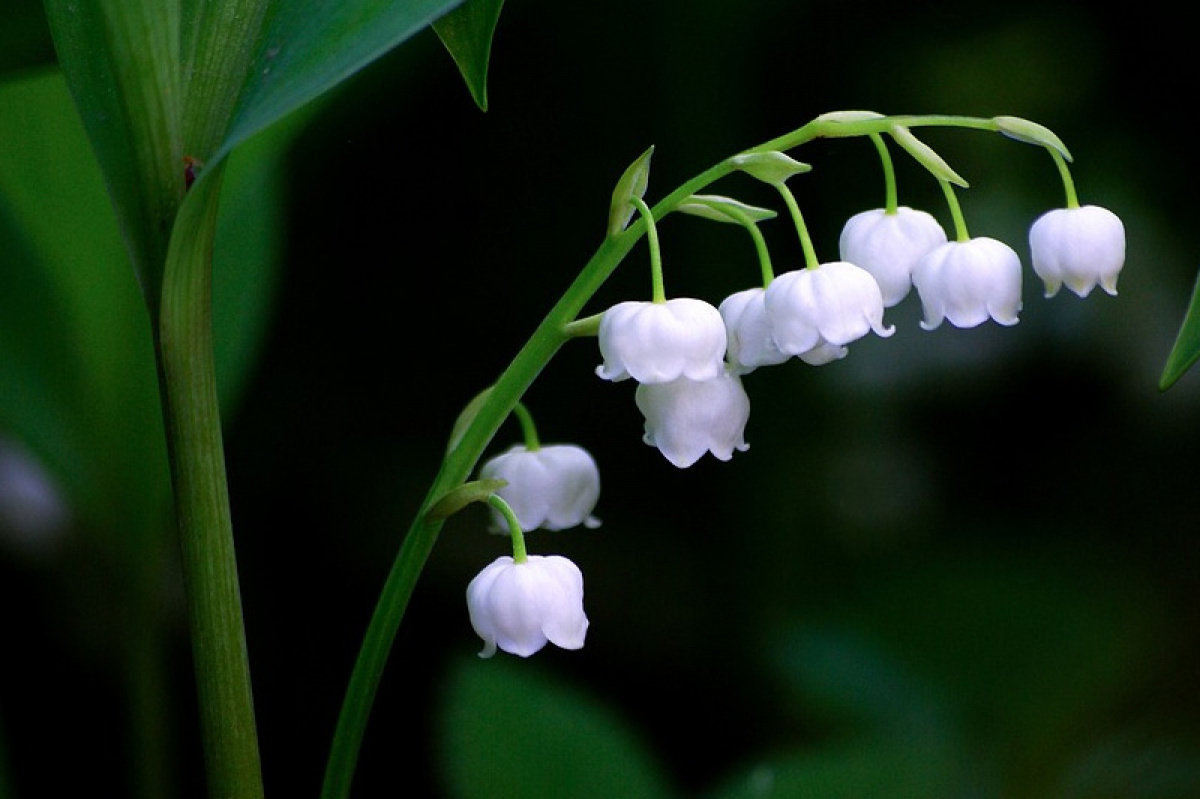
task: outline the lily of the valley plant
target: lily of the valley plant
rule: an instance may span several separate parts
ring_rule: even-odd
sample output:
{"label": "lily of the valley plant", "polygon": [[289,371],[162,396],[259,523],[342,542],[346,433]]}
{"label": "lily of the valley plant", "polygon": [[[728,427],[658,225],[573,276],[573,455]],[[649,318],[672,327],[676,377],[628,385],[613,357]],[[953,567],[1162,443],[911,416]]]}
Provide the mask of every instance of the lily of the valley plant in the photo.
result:
{"label": "lily of the valley plant", "polygon": [[[332,738],[322,797],[348,797],[374,698],[410,598],[447,517],[470,507],[486,510],[493,531],[508,535],[512,551],[480,558],[482,569],[466,588],[465,618],[483,641],[479,654],[530,657],[548,645],[579,651],[589,630],[582,572],[534,531],[596,528],[602,470],[579,443],[542,443],[524,395],[561,347],[574,339],[595,340],[597,390],[629,386],[645,423],[637,435],[682,470],[708,455],[725,462],[749,447],[745,432],[752,406],[742,378],[765,367],[809,369],[848,357],[863,336],[890,337],[887,311],[915,293],[923,309],[922,328],[1018,323],[1025,269],[1012,245],[970,233],[956,195],[969,184],[913,132],[931,126],[1005,136],[1046,150],[1063,185],[1064,203],[1032,223],[1028,242],[1032,268],[1052,298],[1064,285],[1083,298],[1097,285],[1113,295],[1125,258],[1125,232],[1118,215],[1078,200],[1065,145],[1047,127],[1015,117],[895,116],[852,110],[822,115],[788,133],[725,158],[652,202],[647,200],[652,147],[635,160],[615,184],[603,241],[507,366],[460,414],[431,484],[404,537],[369,622]],[[487,56],[465,57],[461,41],[487,42],[501,3],[480,1],[446,22],[453,0],[289,4],[264,0],[223,3],[152,0],[45,0],[56,50],[105,176],[152,324],[188,607],[209,790],[213,797],[258,797],[263,795],[225,475],[211,331],[211,264],[226,157],[235,147],[412,33],[434,23],[466,75]],[[789,182],[811,169],[790,154],[815,138],[869,138],[883,167],[884,203],[849,218],[837,244],[813,242]],[[677,297],[669,293],[657,228],[680,213],[743,228],[755,254],[734,267],[746,276],[744,287],[726,298]],[[726,181],[735,193],[738,180],[758,181],[775,190],[804,258],[777,273],[759,226],[781,214],[712,191]],[[948,228],[932,212],[900,205],[891,152],[896,146],[926,169],[945,194]],[[650,291],[603,309],[588,308],[601,285],[643,240],[650,262]],[[497,433],[515,416],[524,437],[492,453]],[[479,76],[468,82],[482,107]]]}

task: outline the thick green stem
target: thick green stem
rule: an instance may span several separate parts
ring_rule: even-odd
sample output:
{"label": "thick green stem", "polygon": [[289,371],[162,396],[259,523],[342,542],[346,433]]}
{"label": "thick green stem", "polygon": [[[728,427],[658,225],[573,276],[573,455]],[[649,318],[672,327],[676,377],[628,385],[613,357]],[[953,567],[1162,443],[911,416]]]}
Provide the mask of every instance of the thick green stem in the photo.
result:
{"label": "thick green stem", "polygon": [[258,746],[230,512],[212,343],[211,312],[211,258],[223,168],[219,167],[194,185],[177,218],[166,263],[156,341],[176,515],[180,542],[209,795],[215,799],[258,799],[263,796]]}

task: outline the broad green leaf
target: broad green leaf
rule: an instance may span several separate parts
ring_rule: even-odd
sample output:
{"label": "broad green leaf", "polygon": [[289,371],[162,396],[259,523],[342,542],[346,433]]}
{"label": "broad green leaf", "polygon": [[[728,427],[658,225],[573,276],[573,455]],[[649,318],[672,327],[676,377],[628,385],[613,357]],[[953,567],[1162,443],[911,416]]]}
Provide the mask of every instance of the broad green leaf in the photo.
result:
{"label": "broad green leaf", "polygon": [[1102,578],[1075,565],[1073,557],[1023,551],[1019,557],[998,552],[931,559],[874,583],[858,602],[845,602],[849,622],[866,630],[900,662],[920,667],[920,674],[961,718],[971,720],[972,736],[1003,747],[1008,765],[1027,764],[1050,755],[1092,720],[1103,717],[1148,679],[1160,649],[1155,642],[1166,622],[1160,599],[1134,576],[1115,566]]}
{"label": "broad green leaf", "polygon": [[[46,11],[57,52],[109,190],[123,236],[152,314],[156,314],[162,267],[174,220],[187,186],[187,163],[211,169],[243,142],[325,92],[434,21],[462,0],[341,0],[245,0],[239,3],[196,0],[99,0],[83,4],[69,0],[46,0]],[[211,30],[237,32],[237,36],[218,35]]]}
{"label": "broad green leaf", "polygon": [[1200,278],[1198,278],[1193,290],[1188,308],[1159,380],[1159,388],[1164,391],[1176,383],[1200,358]]}
{"label": "broad green leaf", "polygon": [[461,0],[339,0],[271,0],[225,140],[212,159],[222,158],[239,143],[337,85],[408,38],[426,28],[440,16],[460,4]]}
{"label": "broad green leaf", "polygon": [[0,226],[22,244],[5,255],[0,287],[0,412],[16,433],[67,486],[76,512],[125,516],[128,527],[135,528],[139,517],[149,526],[158,522],[166,495],[165,464],[149,318],[138,292],[97,166],[59,70],[48,70],[0,87],[0,193],[9,210]]}
{"label": "broad green leaf", "polygon": [[213,306],[214,352],[223,415],[235,408],[259,358],[280,281],[286,229],[285,204],[287,195],[286,172],[288,147],[320,107],[320,102],[310,105],[250,139],[233,153],[225,170],[221,215],[216,234],[213,257]]}
{"label": "broad green leaf", "polygon": [[487,89],[487,76],[493,37],[504,0],[469,0],[462,5],[434,22],[433,28],[455,61],[473,99],[481,110],[486,111],[488,106]]}
{"label": "broad green leaf", "polygon": [[792,708],[794,715],[830,731],[851,736],[858,735],[885,736],[910,742],[949,743],[961,734],[954,715],[932,680],[904,661],[899,654],[863,630],[835,622],[806,621],[774,634],[770,649],[781,706]]}
{"label": "broad green leaf", "polygon": [[[855,797],[903,797],[907,799],[940,799],[963,794],[964,778],[970,766],[955,753],[899,740],[864,739],[830,747],[802,749],[798,748],[782,753],[773,753],[756,762],[709,794],[710,799],[774,799],[778,797],[850,798]],[[982,789],[977,780],[973,785],[980,795],[994,795],[994,790]]]}
{"label": "broad green leaf", "polygon": [[83,3],[72,0],[45,0],[46,11],[57,54],[105,180],[133,267],[139,278],[149,307],[156,308],[163,261],[176,209],[184,191],[184,165],[178,127],[180,108],[178,4],[170,0],[97,0]]}
{"label": "broad green leaf", "polygon": [[575,799],[658,799],[675,794],[654,755],[647,749],[636,729],[594,697],[540,669],[533,660],[518,662],[501,653],[489,660],[464,659],[449,670],[440,711],[439,750],[440,768],[450,799],[493,799],[497,797],[571,797]]}

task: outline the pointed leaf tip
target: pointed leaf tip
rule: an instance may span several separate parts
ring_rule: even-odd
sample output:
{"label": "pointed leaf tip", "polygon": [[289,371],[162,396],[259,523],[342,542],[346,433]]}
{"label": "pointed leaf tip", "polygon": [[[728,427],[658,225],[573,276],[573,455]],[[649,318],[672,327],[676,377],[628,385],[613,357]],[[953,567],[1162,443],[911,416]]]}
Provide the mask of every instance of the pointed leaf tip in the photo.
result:
{"label": "pointed leaf tip", "polygon": [[435,21],[432,27],[455,62],[473,99],[481,111],[486,112],[488,107],[487,81],[492,43],[504,0],[469,0]]}
{"label": "pointed leaf tip", "polygon": [[635,210],[630,201],[635,197],[641,199],[647,190],[651,156],[655,150],[652,144],[648,149],[631,164],[624,172],[613,190],[609,216],[608,235],[616,235],[626,228]]}
{"label": "pointed leaf tip", "polygon": [[1200,358],[1200,276],[1193,288],[1191,299],[1175,341],[1169,354],[1158,384],[1159,391],[1165,391],[1177,382]]}

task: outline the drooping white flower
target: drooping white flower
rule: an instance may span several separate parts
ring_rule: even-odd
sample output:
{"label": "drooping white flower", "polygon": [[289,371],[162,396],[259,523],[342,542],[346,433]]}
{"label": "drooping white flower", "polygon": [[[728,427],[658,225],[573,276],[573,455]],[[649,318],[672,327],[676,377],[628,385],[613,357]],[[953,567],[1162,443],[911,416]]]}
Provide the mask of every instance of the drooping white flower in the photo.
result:
{"label": "drooping white flower", "polygon": [[789,359],[790,355],[780,352],[771,334],[765,307],[765,290],[759,286],[732,294],[723,301],[718,308],[726,325],[727,337],[726,361],[731,369],[740,374],[746,374],[760,366],[781,363]]}
{"label": "drooping white flower", "polygon": [[958,328],[975,327],[991,318],[1005,326],[1017,324],[1022,304],[1021,296],[1022,272],[1019,257],[1009,246],[993,238],[977,237],[963,242],[953,241],[936,248],[922,259],[914,270],[913,281],[922,302],[925,317],[920,324],[924,330],[934,330],[945,319]]}
{"label": "drooping white flower", "polygon": [[812,363],[824,363],[844,355],[843,346],[873,331],[882,338],[892,335],[896,328],[883,325],[884,305],[879,283],[864,269],[844,260],[792,271],[775,277],[766,289],[764,303],[775,343],[781,352],[802,357]]}
{"label": "drooping white flower", "polygon": [[744,440],[744,429],[749,417],[749,401],[739,376],[728,370],[723,370],[717,377],[700,381],[682,378],[666,383],[639,385],[635,394],[636,404],[645,417],[644,442],[656,447],[671,463],[680,468],[689,467],[707,452],[724,461],[730,460],[734,450],[745,451],[748,447]]}
{"label": "drooping white flower", "polygon": [[709,303],[692,298],[676,298],[662,302],[622,301],[603,314],[598,333],[599,345],[604,362],[595,372],[604,379],[619,381],[631,377],[640,383],[662,383],[685,377],[695,380],[710,379],[721,372],[727,343],[725,325],[719,311]]}
{"label": "drooping white flower", "polygon": [[1086,297],[1097,284],[1109,294],[1116,295],[1118,275],[1124,265],[1126,245],[1124,224],[1116,214],[1100,206],[1089,205],[1075,208],[1064,208],[1048,211],[1038,218],[1030,228],[1029,238],[1033,271],[1044,281],[1046,298],[1054,296],[1064,283],[1078,296]]}
{"label": "drooping white flower", "polygon": [[[486,461],[480,469],[480,477],[486,479],[504,479],[508,484],[495,492],[513,509],[522,530],[544,529],[560,530],[582,525],[592,529],[601,523],[591,515],[599,499],[600,481],[598,469],[592,456],[581,447],[570,444],[552,444],[531,451],[522,445],[516,445]],[[508,526],[502,514],[493,508],[493,531],[508,534]]]}
{"label": "drooping white flower", "polygon": [[529,657],[550,642],[564,649],[580,649],[583,645],[589,622],[583,608],[583,577],[577,566],[565,557],[529,555],[523,562],[515,562],[511,556],[500,557],[480,572],[468,585],[466,595],[471,625],[485,643],[479,657],[492,657],[498,648],[521,657]]}
{"label": "drooping white flower", "polygon": [[947,236],[943,228],[931,214],[901,205],[889,214],[885,208],[860,212],[851,217],[844,226],[839,239],[840,257],[868,271],[879,283],[885,307],[893,307],[907,296],[912,286],[912,271],[919,259],[936,247],[947,242]]}

